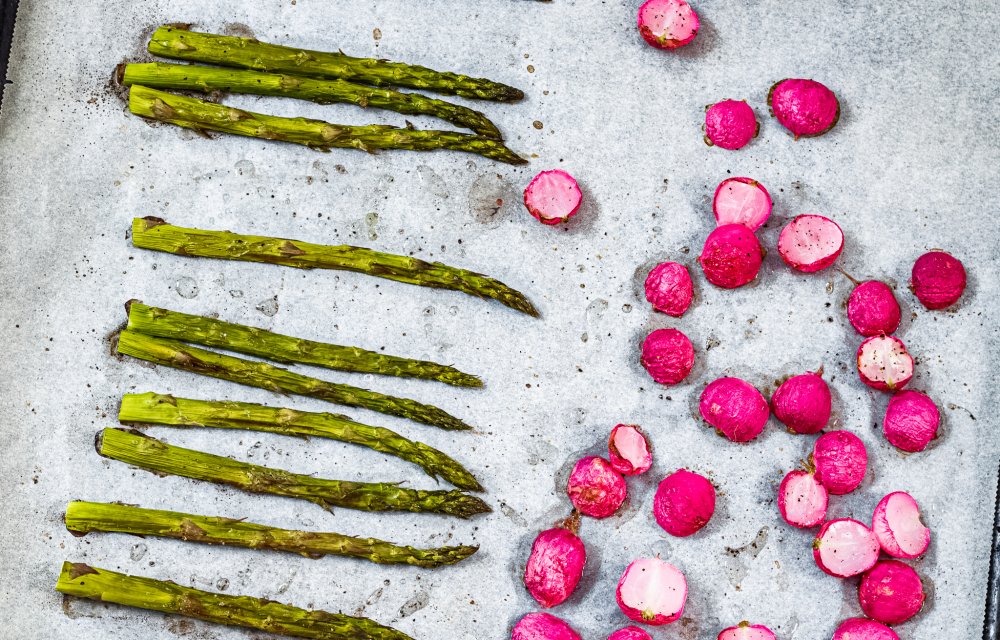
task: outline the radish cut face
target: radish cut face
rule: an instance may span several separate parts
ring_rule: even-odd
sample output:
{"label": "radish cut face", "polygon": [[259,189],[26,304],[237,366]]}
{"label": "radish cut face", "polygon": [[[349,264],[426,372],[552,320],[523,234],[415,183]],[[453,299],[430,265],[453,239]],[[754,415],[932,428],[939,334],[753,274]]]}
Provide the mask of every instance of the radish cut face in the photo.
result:
{"label": "radish cut face", "polygon": [[877,336],[866,339],[859,347],[857,357],[857,366],[861,380],[869,386],[881,391],[892,391],[904,388],[912,378],[914,370],[914,361],[901,340],[891,336]]}
{"label": "radish cut face", "polygon": [[567,221],[578,212],[582,202],[582,193],[575,179],[563,170],[551,170],[539,173],[529,184],[524,193],[524,203],[531,215],[545,224],[552,225]]}
{"label": "radish cut face", "polygon": [[687,44],[695,38],[700,25],[699,17],[685,0],[647,0],[640,8],[638,14],[638,26],[641,35],[646,42],[655,47],[663,49],[673,49]]}
{"label": "radish cut face", "polygon": [[865,618],[854,618],[843,621],[834,634],[832,640],[900,640],[898,635],[888,627],[876,621]]}
{"label": "radish cut face", "polygon": [[717,640],[776,640],[776,637],[772,631],[765,626],[761,625],[752,625],[745,621],[734,627],[728,628],[719,633]]}
{"label": "radish cut face", "polygon": [[901,310],[892,290],[886,283],[878,281],[866,281],[856,286],[849,298],[847,309],[848,320],[860,335],[867,337],[890,334],[896,331],[901,320]]}
{"label": "radish cut face", "polygon": [[925,597],[922,583],[917,573],[909,566],[896,560],[881,561],[863,577],[859,585],[859,600],[863,611],[868,617],[888,625],[895,625],[907,621],[919,612],[923,605]]}
{"label": "radish cut face", "polygon": [[677,620],[683,613],[687,595],[687,586],[684,574],[674,566],[657,558],[641,558],[631,563],[626,569],[618,583],[616,598],[620,608],[631,620],[651,625],[663,625]]}
{"label": "radish cut face", "polygon": [[822,215],[807,214],[795,217],[780,233],[778,243],[778,251],[785,263],[801,272],[815,272],[831,266],[843,250],[844,242],[844,235],[839,225]]}
{"label": "radish cut face", "polygon": [[547,613],[528,613],[515,626],[512,631],[511,640],[582,640],[580,636],[564,621],[557,617]]}
{"label": "radish cut face", "polygon": [[874,533],[865,525],[854,519],[845,518],[828,521],[823,527],[813,544],[814,558],[819,568],[829,575],[844,578],[858,575],[872,568],[878,560],[880,545]]}
{"label": "radish cut face", "polygon": [[940,413],[934,402],[926,395],[920,392],[907,390],[896,393],[889,401],[884,421],[883,428],[886,439],[897,448],[910,453],[923,451],[932,440],[936,437],[940,423]]}
{"label": "radish cut face", "polygon": [[780,485],[778,493],[778,505],[782,516],[787,523],[798,528],[810,528],[820,525],[826,517],[829,495],[827,490],[816,478],[814,474],[805,471],[797,470],[787,474]]}
{"label": "radish cut face", "polygon": [[609,440],[609,460],[616,471],[624,475],[637,475],[645,472],[651,467],[652,458],[647,439],[636,425],[619,424],[612,430]]}
{"label": "radish cut face", "polygon": [[873,518],[873,529],[885,553],[893,557],[909,559],[922,555],[929,546],[931,538],[930,530],[922,523],[918,504],[907,492],[895,492],[887,495],[879,503],[875,510]]}
{"label": "radish cut face", "polygon": [[742,177],[733,177],[725,180],[718,185],[713,200],[713,210],[718,226],[729,224],[742,224],[752,231],[756,231],[767,221],[772,211],[772,201],[768,192],[762,184],[750,178]]}
{"label": "radish cut face", "polygon": [[652,637],[646,631],[634,626],[629,626],[614,632],[609,636],[607,640],[652,640]]}

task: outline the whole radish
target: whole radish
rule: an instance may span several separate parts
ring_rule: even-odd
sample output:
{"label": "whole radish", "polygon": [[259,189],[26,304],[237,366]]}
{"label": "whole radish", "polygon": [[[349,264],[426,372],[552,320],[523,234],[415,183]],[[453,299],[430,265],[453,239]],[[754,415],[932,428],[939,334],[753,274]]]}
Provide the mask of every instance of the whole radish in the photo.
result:
{"label": "whole radish", "polygon": [[752,108],[745,101],[725,100],[706,107],[705,126],[705,140],[707,144],[729,150],[737,150],[745,146],[758,134],[759,126]]}
{"label": "whole radish", "polygon": [[703,476],[681,468],[660,482],[655,495],[653,509],[655,520],[666,532],[674,536],[683,537],[692,535],[703,528],[714,514],[716,495],[714,486]]}
{"label": "whole radish", "polygon": [[819,437],[814,444],[813,460],[816,470],[816,478],[834,495],[844,495],[857,489],[863,480],[867,469],[868,457],[864,443],[855,434],[842,430],[829,432]]}
{"label": "whole radish", "polygon": [[925,597],[922,582],[916,572],[909,566],[896,560],[888,560],[880,562],[864,575],[859,585],[859,599],[862,610],[868,617],[888,625],[895,625],[907,621],[919,612],[923,605]]}
{"label": "whole radish", "polygon": [[608,461],[596,456],[589,456],[578,461],[571,472],[568,483],[567,492],[575,508],[585,515],[596,518],[605,518],[614,514],[622,505],[628,493],[625,481],[621,474],[613,468]]}
{"label": "whole radish", "polygon": [[511,640],[583,640],[564,620],[547,613],[528,613],[512,629]]}
{"label": "whole radish", "polygon": [[875,566],[879,556],[880,546],[875,534],[866,526],[859,521],[848,518],[826,521],[813,543],[814,560],[820,569],[831,576],[845,578],[861,574]]}
{"label": "whole radish", "polygon": [[758,240],[751,230],[742,224],[727,224],[719,226],[709,234],[698,261],[702,268],[707,280],[712,284],[721,288],[731,289],[744,286],[756,278],[762,263],[764,252]]}
{"label": "whole radish", "polygon": [[904,390],[893,395],[888,404],[883,424],[883,429],[886,439],[897,448],[907,452],[922,452],[932,440],[936,437],[940,423],[940,414],[936,405],[927,395],[917,391]]}
{"label": "whole radish", "polygon": [[787,265],[799,271],[807,273],[815,272],[831,266],[843,250],[844,242],[844,235],[839,225],[824,216],[813,214],[798,215],[782,229],[778,241],[778,252]]}
{"label": "whole radish", "polygon": [[751,625],[748,621],[743,621],[736,626],[730,627],[722,631],[718,636],[717,640],[777,640],[775,635],[768,627],[761,625]]}
{"label": "whole radish", "polygon": [[760,183],[750,178],[742,177],[733,177],[723,181],[718,185],[713,198],[713,210],[718,226],[730,224],[742,224],[754,232],[763,225],[771,215],[772,209],[772,200],[766,188]]}
{"label": "whole radish", "polygon": [[918,503],[907,492],[893,492],[881,499],[874,512],[872,528],[884,552],[896,558],[912,559],[922,555],[930,545],[931,536],[930,530],[922,523]]}
{"label": "whole radish", "polygon": [[888,335],[896,331],[901,320],[901,310],[891,288],[883,282],[874,280],[859,283],[852,292],[848,300],[847,313],[849,321],[858,333],[866,337],[882,335]]}
{"label": "whole radish", "polygon": [[762,431],[770,414],[768,403],[757,389],[741,379],[725,376],[710,383],[701,394],[699,409],[701,416],[712,426],[734,442],[747,442],[757,437]]}
{"label": "whole radish", "polygon": [[650,468],[652,463],[652,457],[647,439],[637,425],[618,424],[612,431],[609,438],[609,460],[613,468],[620,473],[627,476],[642,474]]}
{"label": "whole radish", "polygon": [[779,487],[778,494],[778,507],[783,519],[789,524],[798,528],[811,528],[820,525],[825,519],[827,511],[829,495],[827,490],[816,478],[814,473],[801,470],[795,470],[786,475]]}
{"label": "whole radish", "polygon": [[684,574],[674,566],[658,558],[642,558],[634,561],[628,566],[619,581],[616,592],[616,600],[623,613],[632,620],[654,626],[666,624],[679,619],[683,612],[687,595],[687,586]]}
{"label": "whole radish", "polygon": [[524,574],[524,582],[531,596],[544,608],[549,608],[565,602],[575,589],[581,577],[586,561],[586,551],[583,543],[577,534],[579,523],[579,516],[575,515],[551,529],[541,532],[534,541]]}
{"label": "whole radish", "polygon": [[964,292],[966,285],[966,272],[961,261],[942,251],[933,251],[923,255],[914,263],[911,274],[911,287],[918,300],[928,309],[933,310],[944,309],[956,303]]}
{"label": "whole radish", "polygon": [[689,307],[693,298],[693,284],[689,273],[686,267],[676,262],[664,262],[655,266],[647,276],[644,286],[646,299],[650,302],[655,309],[674,317],[681,317]]}
{"label": "whole radish", "polygon": [[675,329],[657,329],[647,336],[642,345],[641,362],[655,382],[666,385],[673,385],[682,382],[690,373],[694,364],[694,350],[691,342],[684,333]]}
{"label": "whole radish", "polygon": [[612,633],[607,640],[652,640],[651,636],[646,631],[634,626],[630,626],[618,630]]}
{"label": "whole radish", "polygon": [[541,171],[529,184],[524,192],[524,203],[530,214],[544,224],[552,225],[567,221],[578,212],[582,202],[582,193],[576,180],[566,172],[561,170]]}
{"label": "whole radish", "polygon": [[873,336],[860,344],[857,354],[857,366],[860,378],[866,385],[881,391],[893,391],[904,388],[913,377],[914,361],[901,340],[891,336]]}
{"label": "whole radish", "polygon": [[641,36],[648,44],[661,49],[674,49],[688,44],[696,37],[700,24],[698,16],[685,0],[647,0],[640,8],[638,14],[638,25]]}
{"label": "whole radish", "polygon": [[823,429],[829,421],[832,408],[832,397],[828,386],[822,377],[822,371],[815,373],[809,373],[793,376],[780,385],[771,398],[771,406],[775,417],[793,431],[800,434],[813,434]]}
{"label": "whole radish", "polygon": [[772,86],[768,95],[767,102],[778,122],[792,133],[795,138],[819,136],[831,130],[840,118],[840,104],[834,93],[821,83],[808,79],[785,79]]}
{"label": "whole radish", "polygon": [[888,627],[876,621],[865,618],[851,618],[841,623],[835,632],[832,640],[900,640],[898,635]]}

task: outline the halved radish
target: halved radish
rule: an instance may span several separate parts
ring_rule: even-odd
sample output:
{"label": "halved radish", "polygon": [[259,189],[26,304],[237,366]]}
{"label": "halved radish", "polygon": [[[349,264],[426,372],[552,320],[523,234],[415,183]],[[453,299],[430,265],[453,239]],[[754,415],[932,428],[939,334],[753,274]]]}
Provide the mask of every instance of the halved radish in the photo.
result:
{"label": "halved radish", "polygon": [[682,615],[687,598],[687,586],[684,574],[676,567],[658,558],[642,558],[634,561],[627,567],[618,584],[616,594],[617,603],[624,614],[634,621],[657,626],[675,621]]}
{"label": "halved radish", "polygon": [[894,492],[885,496],[879,503],[874,512],[872,528],[883,550],[892,557],[908,559],[916,558],[926,551],[930,543],[930,530],[922,523],[917,502],[907,492]]}
{"label": "halved radish", "polygon": [[801,272],[815,272],[831,266],[840,254],[844,245],[844,235],[839,225],[822,215],[807,214],[795,217],[780,233],[778,243],[778,250],[785,263]]}
{"label": "halved radish", "polygon": [[652,457],[647,439],[637,425],[619,424],[613,428],[609,438],[609,461],[615,470],[624,475],[637,475],[643,473],[649,469],[652,463]]}
{"label": "halved radish", "polygon": [[776,637],[770,629],[762,625],[751,625],[748,621],[743,621],[736,626],[725,629],[718,636],[717,640],[776,640]]}
{"label": "halved radish", "polygon": [[638,14],[638,26],[641,35],[646,42],[655,47],[663,49],[673,49],[687,44],[695,38],[700,25],[699,17],[685,0],[647,0],[640,8]]}
{"label": "halved radish", "polygon": [[815,465],[817,479],[834,495],[843,495],[851,492],[858,488],[863,480],[867,469],[868,457],[865,445],[856,435],[845,430],[835,430],[820,436],[814,444],[813,461]]}
{"label": "halved radish", "polygon": [[784,520],[789,524],[798,528],[809,528],[817,526],[822,523],[826,516],[829,496],[828,491],[817,479],[813,473],[800,470],[794,470],[787,474],[780,485],[778,492],[778,506]]}
{"label": "halved radish", "polygon": [[750,178],[744,177],[734,177],[722,181],[716,189],[713,200],[713,210],[718,226],[729,224],[742,224],[754,232],[766,222],[772,211],[772,200],[766,188],[760,183]]}
{"label": "halved radish", "polygon": [[831,576],[845,578],[861,574],[873,567],[878,560],[880,545],[874,533],[861,522],[848,518],[830,520],[823,526],[813,543],[814,560],[820,569]]}
{"label": "halved radish", "polygon": [[891,336],[875,336],[865,340],[859,347],[857,354],[857,366],[860,378],[866,385],[881,391],[892,391],[904,388],[912,378],[914,370],[914,361],[901,340]]}
{"label": "halved radish", "polygon": [[539,173],[529,184],[524,192],[524,203],[531,215],[545,224],[552,225],[567,221],[578,212],[582,202],[582,193],[576,180],[563,170],[550,170]]}
{"label": "halved radish", "polygon": [[883,428],[886,439],[897,448],[910,453],[923,451],[931,441],[936,437],[940,423],[940,412],[936,405],[927,395],[917,391],[904,390],[897,393],[890,399],[884,420]]}

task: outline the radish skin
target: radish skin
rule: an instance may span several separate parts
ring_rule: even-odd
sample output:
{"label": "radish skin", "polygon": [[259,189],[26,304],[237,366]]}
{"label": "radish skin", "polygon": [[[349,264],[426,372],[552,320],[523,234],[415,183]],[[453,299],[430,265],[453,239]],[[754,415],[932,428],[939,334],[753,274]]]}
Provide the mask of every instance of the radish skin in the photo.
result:
{"label": "radish skin", "polygon": [[882,281],[867,281],[858,284],[852,292],[848,300],[847,313],[849,321],[858,333],[866,337],[882,335],[888,335],[896,331],[901,321],[901,312],[900,307],[891,288]]}
{"label": "radish skin", "polygon": [[909,566],[896,560],[888,560],[880,562],[864,575],[859,585],[859,599],[862,610],[868,617],[888,625],[896,625],[905,622],[917,614],[922,608],[925,597],[922,583],[917,573]]}
{"label": "radish skin", "polygon": [[642,474],[650,468],[652,463],[652,456],[647,439],[637,425],[618,424],[612,431],[609,438],[609,461],[614,469],[623,475],[628,476]]}
{"label": "radish skin", "polygon": [[752,108],[745,101],[725,100],[709,106],[706,110],[705,123],[705,141],[710,146],[716,146],[729,150],[737,150],[745,146],[758,134],[759,126]]}
{"label": "radish skin", "polygon": [[914,262],[911,274],[911,288],[918,299],[928,310],[937,310],[949,307],[957,302],[965,291],[967,276],[962,262],[945,252],[933,251],[923,255]]}
{"label": "radish skin", "polygon": [[609,636],[607,640],[652,640],[652,637],[646,631],[634,626],[629,626],[614,632]]}
{"label": "radish skin", "polygon": [[886,439],[894,446],[904,451],[912,453],[923,451],[937,435],[940,422],[940,413],[934,402],[926,395],[920,392],[906,390],[894,394],[888,405],[883,424],[883,429]]}
{"label": "radish skin", "polygon": [[752,231],[756,231],[767,221],[771,214],[773,205],[769,193],[763,185],[755,180],[745,177],[734,177],[722,181],[716,189],[713,199],[713,210],[718,226],[729,224],[742,224]]}
{"label": "radish skin", "polygon": [[538,173],[524,191],[524,203],[530,214],[544,224],[551,225],[566,222],[579,211],[582,201],[582,193],[576,180],[563,170],[550,170]]}
{"label": "radish skin", "polygon": [[675,329],[658,329],[649,334],[644,341],[642,347],[641,362],[655,382],[665,385],[674,385],[683,381],[690,373],[694,364],[694,350],[691,342],[684,333]]}
{"label": "radish skin", "polygon": [[785,79],[772,86],[769,92],[767,101],[772,113],[779,123],[791,132],[795,138],[820,136],[826,133],[836,125],[840,116],[840,104],[834,93],[821,83],[808,79]]}
{"label": "radish skin", "polygon": [[676,262],[665,262],[657,265],[651,270],[645,281],[644,287],[646,299],[650,302],[655,309],[674,317],[681,317],[689,308],[693,298],[693,284],[689,273],[686,267]]}
{"label": "radish skin", "polygon": [[842,430],[828,432],[818,438],[814,445],[813,460],[816,470],[816,477],[828,490],[831,495],[844,495],[857,489],[863,480],[867,469],[868,457],[865,445],[855,434]]}
{"label": "radish skin", "polygon": [[857,366],[860,378],[866,385],[881,391],[893,391],[904,388],[912,378],[914,370],[914,361],[901,340],[892,336],[873,336],[860,344],[857,354]]}
{"label": "radish skin", "polygon": [[733,442],[747,442],[753,440],[762,432],[770,414],[768,403],[757,389],[741,379],[726,376],[710,383],[701,394],[699,410],[703,419]]}
{"label": "radish skin", "polygon": [[626,483],[621,474],[614,469],[608,461],[596,456],[589,456],[578,461],[571,472],[567,487],[567,492],[575,508],[583,514],[598,519],[611,516],[619,509],[625,500],[627,493]]}
{"label": "radish skin", "polygon": [[528,613],[513,628],[510,640],[582,640],[581,636],[577,633],[564,621],[557,617],[547,613]]}
{"label": "radish skin", "polygon": [[678,537],[687,537],[701,530],[709,521],[714,513],[716,497],[715,487],[704,477],[681,468],[660,482],[655,495],[653,508],[654,516],[658,524],[669,534]]}
{"label": "radish skin", "polygon": [[574,591],[580,580],[586,561],[586,551],[583,543],[576,533],[579,515],[575,519],[571,519],[566,523],[568,527],[557,527],[541,532],[534,541],[524,574],[524,582],[531,596],[544,608],[550,608],[566,601]]}
{"label": "radish skin", "polygon": [[823,216],[814,214],[798,215],[782,229],[778,241],[778,252],[787,265],[801,272],[810,273],[822,270],[832,265],[843,250],[844,242],[844,234],[840,227],[833,221]]}
{"label": "radish skin", "polygon": [[680,618],[683,613],[687,595],[687,584],[684,574],[674,566],[658,558],[642,558],[634,561],[628,566],[619,581],[616,592],[616,600],[621,610],[629,619],[649,625],[657,626],[670,623]]}
{"label": "radish skin", "polygon": [[638,25],[641,36],[648,44],[661,49],[674,49],[690,43],[696,37],[700,24],[698,16],[685,0],[647,0],[638,10]]}
{"label": "radish skin", "polygon": [[778,494],[778,507],[783,519],[792,526],[803,529],[818,526],[824,521],[827,511],[829,494],[827,490],[816,478],[814,474],[806,471],[796,470],[786,475],[779,487]]}
{"label": "radish skin", "polygon": [[832,409],[832,397],[828,386],[821,374],[812,372],[791,377],[782,383],[772,396],[771,401],[772,410],[776,418],[794,432],[800,434],[814,434],[823,429],[829,421]]}
{"label": "radish skin", "polygon": [[880,546],[875,534],[861,522],[848,518],[826,521],[813,543],[814,558],[818,567],[827,574],[835,577],[846,578],[861,574],[875,566],[879,556]]}
{"label": "radish skin", "polygon": [[754,233],[742,224],[727,224],[718,227],[710,233],[706,240],[701,254],[698,260],[708,281],[712,284],[721,288],[731,289],[743,286],[754,280],[757,276],[763,260],[764,251]]}
{"label": "radish skin", "polygon": [[832,640],[900,640],[898,635],[888,627],[876,621],[864,618],[853,618],[843,621],[835,632]]}
{"label": "radish skin", "polygon": [[919,507],[916,501],[907,492],[894,492],[885,496],[879,503],[874,511],[872,528],[884,552],[896,558],[911,559],[922,555],[930,545],[931,537],[930,531],[921,521]]}
{"label": "radish skin", "polygon": [[718,636],[717,640],[777,640],[775,635],[768,627],[761,625],[751,625],[748,621],[743,621],[736,626],[725,629]]}

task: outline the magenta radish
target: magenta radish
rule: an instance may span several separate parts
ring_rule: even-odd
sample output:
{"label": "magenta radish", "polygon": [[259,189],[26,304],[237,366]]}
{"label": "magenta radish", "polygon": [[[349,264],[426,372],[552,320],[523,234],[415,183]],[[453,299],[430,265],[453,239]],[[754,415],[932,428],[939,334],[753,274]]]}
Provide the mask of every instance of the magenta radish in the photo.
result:
{"label": "magenta radish", "polygon": [[641,362],[655,382],[666,385],[673,385],[682,382],[690,373],[694,364],[694,352],[692,344],[685,334],[675,329],[659,329],[650,333],[644,341],[642,347]]}
{"label": "magenta radish", "polygon": [[819,432],[826,426],[831,416],[832,404],[831,393],[820,372],[808,373],[791,377],[780,385],[771,398],[771,408],[776,418],[794,432],[801,434],[811,434]]}
{"label": "magenta radish", "polygon": [[693,284],[689,273],[686,267],[676,262],[664,262],[657,265],[649,272],[644,285],[646,298],[655,309],[674,317],[681,317],[689,307],[693,298]]}
{"label": "magenta radish", "polygon": [[585,515],[596,518],[605,518],[614,514],[622,506],[627,494],[626,483],[621,474],[612,467],[610,462],[599,457],[591,456],[579,460],[574,467],[568,481],[567,492],[575,508]]}
{"label": "magenta radish", "polygon": [[531,596],[544,608],[550,608],[566,601],[575,589],[581,577],[586,561],[586,551],[583,543],[577,534],[579,523],[579,514],[573,516],[554,528],[541,532],[534,541],[524,574],[524,582]]}
{"label": "magenta radish", "polygon": [[863,480],[867,469],[868,457],[864,443],[855,434],[842,430],[827,432],[818,438],[814,445],[813,460],[816,470],[816,477],[832,495],[844,495],[857,489]]}
{"label": "magenta radish", "polygon": [[712,517],[715,508],[716,494],[714,486],[703,476],[686,470],[680,469],[664,479],[658,486],[654,499],[653,512],[657,523],[670,535],[684,537],[692,535],[704,527]]}
{"label": "magenta radish", "polygon": [[701,394],[699,408],[701,416],[713,427],[734,442],[747,442],[754,439],[762,432],[770,413],[767,401],[757,389],[741,379],[725,376],[710,383]]}
{"label": "magenta radish", "polygon": [[772,200],[766,188],[760,183],[750,178],[742,177],[734,177],[722,181],[716,189],[713,199],[713,210],[718,226],[730,224],[742,224],[754,232],[763,225],[771,215],[772,209]]}
{"label": "magenta radish", "polygon": [[936,437],[940,423],[940,413],[934,402],[925,394],[915,391],[902,391],[893,395],[888,404],[883,424],[883,430],[886,438],[892,445],[906,452],[922,452],[930,442]]}
{"label": "magenta radish", "polygon": [[834,93],[821,83],[808,79],[785,79],[772,86],[768,94],[767,103],[778,122],[792,133],[795,138],[819,136],[831,130],[840,118],[840,104]]}
{"label": "magenta radish", "polygon": [[894,492],[885,496],[876,507],[873,517],[873,530],[884,552],[896,558],[912,559],[922,555],[929,547],[931,536],[930,531],[921,521],[919,507],[916,501],[907,492]]}
{"label": "magenta radish", "polygon": [[627,476],[642,474],[650,468],[652,463],[652,457],[647,439],[637,425],[618,424],[612,431],[609,438],[609,460],[613,468],[620,473]]}
{"label": "magenta radish", "polygon": [[835,632],[832,640],[900,640],[898,635],[888,627],[876,621],[864,618],[851,618],[841,623]]}
{"label": "magenta radish", "polygon": [[652,638],[646,631],[634,626],[630,626],[618,630],[612,633],[607,640],[652,640]]}
{"label": "magenta radish", "polygon": [[780,484],[778,492],[778,507],[783,519],[789,524],[798,528],[810,528],[820,525],[825,519],[827,511],[829,494],[827,490],[817,479],[814,473],[800,470],[795,470],[788,473]]}
{"label": "magenta radish", "polygon": [[763,260],[764,251],[754,233],[742,224],[727,224],[718,227],[710,233],[705,242],[701,255],[698,259],[708,281],[716,286],[729,289],[736,288],[747,284],[756,278]]}
{"label": "magenta radish", "polygon": [[891,334],[898,328],[901,318],[901,310],[892,290],[888,285],[880,281],[868,281],[858,284],[852,292],[848,300],[847,313],[849,321],[858,333],[866,337]]}
{"label": "magenta radish", "polygon": [[640,8],[638,14],[638,25],[641,36],[648,44],[661,49],[674,49],[690,43],[695,37],[700,25],[699,17],[685,0],[647,0]]}
{"label": "magenta radish", "polygon": [[743,621],[736,626],[730,627],[722,631],[718,636],[717,640],[777,640],[775,635],[768,627],[761,625],[751,625],[749,622]]}
{"label": "magenta radish", "polygon": [[778,241],[778,252],[787,265],[801,272],[810,273],[824,269],[832,265],[840,254],[844,245],[844,234],[840,227],[833,221],[823,216],[814,214],[798,215],[782,229]]}
{"label": "magenta radish", "polygon": [[744,101],[738,101],[729,99],[707,106],[705,120],[705,140],[707,144],[729,150],[737,150],[745,146],[758,134],[759,126],[752,108]]}
{"label": "magenta radish", "polygon": [[573,630],[566,622],[557,617],[547,613],[528,613],[513,628],[510,640],[582,640],[580,635]]}
{"label": "magenta radish", "polygon": [[658,558],[642,558],[634,561],[626,568],[617,586],[616,597],[619,607],[626,616],[632,620],[650,625],[663,625],[677,620],[683,613],[687,595],[687,586],[684,574],[674,566]]}
{"label": "magenta radish", "polygon": [[845,578],[861,574],[875,566],[879,556],[880,546],[875,534],[861,522],[848,518],[827,521],[812,544],[815,562],[820,569],[831,576]]}
{"label": "magenta radish", "polygon": [[861,380],[870,387],[882,391],[893,391],[904,388],[912,378],[914,369],[914,361],[901,340],[892,336],[875,336],[867,339],[860,345],[857,354],[857,366]]}
{"label": "magenta radish", "polygon": [[862,610],[868,617],[888,625],[895,625],[907,621],[919,612],[923,605],[925,597],[922,583],[917,573],[909,566],[896,560],[886,560],[880,562],[864,575],[859,585],[859,599]]}
{"label": "magenta radish", "polygon": [[911,288],[918,299],[929,311],[947,308],[957,302],[965,290],[967,278],[963,263],[946,252],[933,251],[923,255],[914,262],[911,274]]}
{"label": "magenta radish", "polygon": [[566,172],[561,170],[540,171],[524,190],[524,203],[530,214],[544,224],[552,225],[567,221],[578,212],[582,202],[582,193],[576,180]]}

